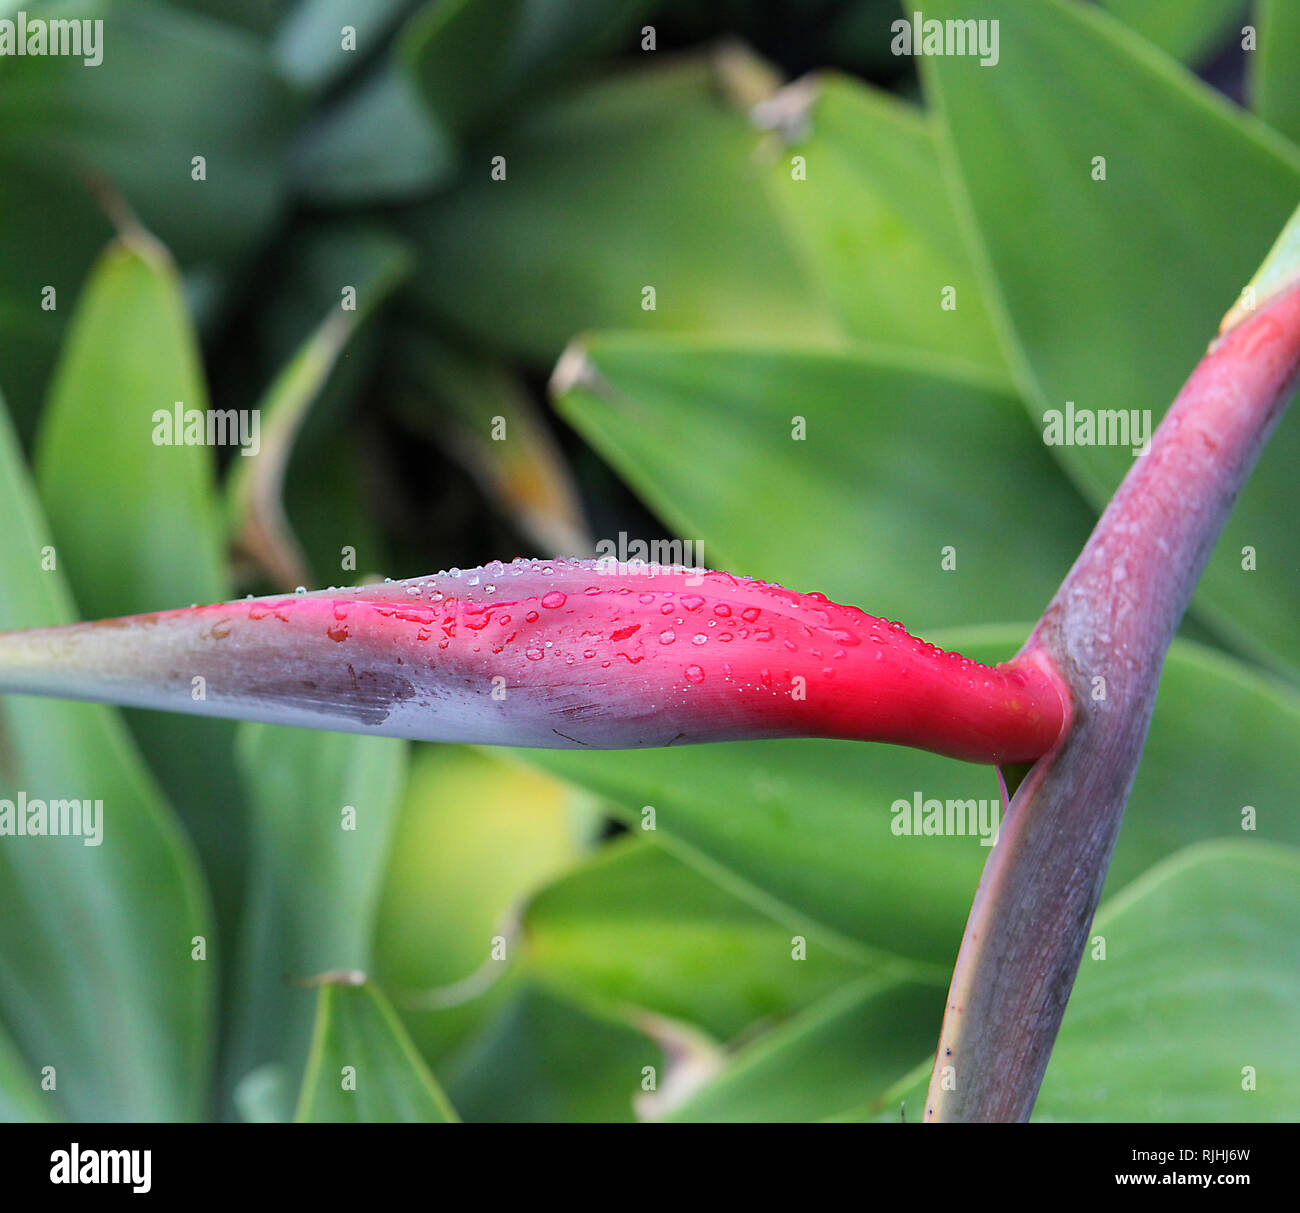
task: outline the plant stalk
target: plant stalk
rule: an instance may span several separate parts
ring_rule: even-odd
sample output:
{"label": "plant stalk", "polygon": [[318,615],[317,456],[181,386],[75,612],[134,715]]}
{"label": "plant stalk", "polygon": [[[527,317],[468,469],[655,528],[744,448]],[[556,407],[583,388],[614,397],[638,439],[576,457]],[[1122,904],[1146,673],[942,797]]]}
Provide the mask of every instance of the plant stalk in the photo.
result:
{"label": "plant stalk", "polygon": [[1300,290],[1299,286],[1280,295],[1213,343],[1105,511],[1086,546],[1021,653],[1049,661],[1069,687],[1075,712],[1059,745],[1037,763],[1017,790],[978,887],[954,972],[924,1117],[926,1121],[1025,1121],[1033,1108],[1076,976],[1146,737],[1164,657],[1229,512],[1286,404],[1300,374]]}

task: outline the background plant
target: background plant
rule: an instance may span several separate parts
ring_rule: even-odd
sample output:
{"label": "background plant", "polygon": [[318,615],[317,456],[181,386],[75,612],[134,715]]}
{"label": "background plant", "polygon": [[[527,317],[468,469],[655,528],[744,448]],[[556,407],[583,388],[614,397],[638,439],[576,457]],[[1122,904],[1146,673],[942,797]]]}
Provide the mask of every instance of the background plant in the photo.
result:
{"label": "background plant", "polygon": [[[0,626],[31,626],[375,575],[405,576],[525,550],[581,552],[594,536],[675,534],[703,540],[709,563],[831,594],[985,661],[1010,656],[1049,597],[1132,458],[1121,449],[1043,446],[1040,416],[1068,399],[1087,407],[1164,408],[1296,203],[1300,158],[1285,72],[1300,36],[1292,5],[1000,4],[1001,65],[923,59],[921,81],[887,51],[892,4],[746,5],[543,3],[167,4],[62,3],[58,15],[103,15],[108,41],[101,69],[36,59],[0,62],[0,220],[9,236],[0,277],[0,370],[11,420],[0,457]],[[997,796],[993,772],[907,751],[807,740],[615,754],[488,753],[13,699],[0,701],[0,785],[105,799],[104,846],[0,844],[0,1110],[19,1118],[438,1118],[577,1118],[876,1118],[921,1105],[950,968],[985,852],[972,838],[895,838],[888,829],[894,799]],[[1170,662],[1097,925],[1107,959],[1086,958],[1036,1113],[1042,1118],[1293,1119],[1297,872],[1295,608],[1300,582],[1289,510],[1300,430],[1283,422],[1228,526]],[[267,451],[255,461],[149,444],[147,417],[177,400],[263,410]],[[380,1099],[334,1098],[336,1057],[361,1050],[384,1079]],[[352,969],[373,975],[366,987],[284,981]],[[810,83],[779,93],[782,76],[829,66]],[[578,335],[553,399],[546,377]],[[944,0],[925,13],[946,18],[972,7]],[[340,51],[339,27],[352,22],[358,51]]]}

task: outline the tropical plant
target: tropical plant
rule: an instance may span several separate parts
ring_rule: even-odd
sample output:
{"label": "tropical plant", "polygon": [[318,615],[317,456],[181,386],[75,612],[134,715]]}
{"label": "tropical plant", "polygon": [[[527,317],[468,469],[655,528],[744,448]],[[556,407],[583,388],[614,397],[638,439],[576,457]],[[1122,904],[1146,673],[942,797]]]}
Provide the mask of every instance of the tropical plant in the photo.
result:
{"label": "tropical plant", "polygon": [[[927,19],[997,19],[997,63],[917,49],[924,104],[891,46],[893,4],[735,5],[708,16],[689,3],[467,0],[351,5],[81,0],[76,15],[105,21],[103,64],[82,70],[49,55],[0,64],[0,219],[24,235],[0,273],[0,367],[12,420],[0,432],[0,788],[0,1115],[15,1119],[890,1119],[1103,1119],[1292,1120],[1300,828],[1295,820],[1299,571],[1289,513],[1300,428],[1281,418],[1300,356],[1297,115],[1284,76],[1300,32],[1291,6],[931,2]],[[1246,64],[1252,114],[1228,98],[1233,64]],[[77,812],[82,838],[33,838]],[[786,84],[763,51],[790,67],[833,66]],[[522,547],[556,559],[492,561]]]}

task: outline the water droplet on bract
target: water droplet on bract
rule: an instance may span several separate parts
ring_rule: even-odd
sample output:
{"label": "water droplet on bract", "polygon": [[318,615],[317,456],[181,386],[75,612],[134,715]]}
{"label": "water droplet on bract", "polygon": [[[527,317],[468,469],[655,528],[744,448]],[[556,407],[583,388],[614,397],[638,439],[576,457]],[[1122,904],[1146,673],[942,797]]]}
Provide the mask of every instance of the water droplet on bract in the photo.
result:
{"label": "water droplet on bract", "polygon": [[550,591],[541,598],[541,605],[547,609],[557,609],[565,605],[567,598],[564,593],[557,591]]}
{"label": "water droplet on bract", "polygon": [[694,611],[699,609],[704,603],[704,597],[697,595],[684,595],[680,600],[683,607],[689,611]]}
{"label": "water droplet on bract", "polygon": [[536,622],[539,617],[538,611],[529,611],[525,617],[528,623]]}
{"label": "water droplet on bract", "polygon": [[295,588],[294,594],[301,595],[306,593],[306,587],[300,585]]}
{"label": "water droplet on bract", "polygon": [[692,643],[696,645],[702,645],[707,642],[708,638],[706,634],[702,633],[697,633],[692,638]]}
{"label": "water droplet on bract", "polygon": [[662,644],[667,645],[673,643],[676,637],[674,632],[671,630],[665,630],[659,634],[659,639]]}
{"label": "water droplet on bract", "polygon": [[705,673],[701,666],[693,664],[687,667],[684,672],[686,678],[689,682],[698,684],[704,681]]}
{"label": "water droplet on bract", "polygon": [[742,618],[748,622],[754,622],[759,616],[761,612],[759,608],[751,607],[742,610]]}
{"label": "water droplet on bract", "polygon": [[543,650],[536,648],[530,648],[526,650],[525,655],[529,660],[536,661],[542,660],[544,655]]}

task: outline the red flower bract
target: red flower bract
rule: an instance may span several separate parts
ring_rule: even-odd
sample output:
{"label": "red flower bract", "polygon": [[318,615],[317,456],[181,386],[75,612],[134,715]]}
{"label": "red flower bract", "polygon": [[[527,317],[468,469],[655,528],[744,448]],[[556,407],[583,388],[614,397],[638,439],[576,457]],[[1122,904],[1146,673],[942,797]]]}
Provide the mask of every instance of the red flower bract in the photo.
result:
{"label": "red flower bract", "polygon": [[243,601],[0,636],[0,688],[290,724],[435,740],[549,747],[632,748],[751,738],[813,736],[894,742],[979,762],[1025,762],[1046,753],[1063,731],[1070,710],[1062,682],[1043,658],[1030,654],[993,668],[941,650],[859,609],[723,572],[594,561],[519,560],[406,581]]}

